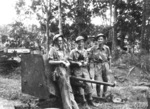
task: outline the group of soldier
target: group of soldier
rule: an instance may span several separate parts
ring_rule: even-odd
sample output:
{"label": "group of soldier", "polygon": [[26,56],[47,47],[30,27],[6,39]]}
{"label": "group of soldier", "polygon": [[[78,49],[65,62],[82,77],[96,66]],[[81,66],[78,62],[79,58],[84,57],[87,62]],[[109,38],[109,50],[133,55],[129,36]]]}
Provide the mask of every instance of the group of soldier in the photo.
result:
{"label": "group of soldier", "polygon": [[[53,45],[50,49],[49,54],[49,64],[54,65],[55,67],[53,73],[53,81],[57,82],[62,100],[63,108],[66,109],[79,109],[78,105],[74,97],[74,93],[72,89],[72,84],[78,87],[75,89],[78,90],[83,102],[83,104],[86,109],[90,109],[89,105],[96,106],[94,102],[92,97],[93,93],[93,89],[92,88],[91,83],[79,81],[70,80],[70,76],[74,76],[75,77],[89,79],[87,80],[93,79],[99,81],[109,82],[108,81],[108,79],[107,74],[111,72],[110,68],[111,60],[110,50],[108,46],[106,45],[105,44],[105,35],[101,33],[102,34],[99,34],[95,37],[89,37],[91,43],[89,48],[85,49],[85,38],[82,36],[78,36],[75,41],[77,46],[73,49],[72,49],[70,53],[67,53],[63,44],[63,35],[59,34],[55,35],[53,38]],[[105,97],[105,95],[107,91],[107,86],[104,85],[103,89],[103,93],[101,95],[101,86],[97,84],[96,83],[96,88],[97,96],[100,97]],[[86,93],[87,97],[84,97]]]}

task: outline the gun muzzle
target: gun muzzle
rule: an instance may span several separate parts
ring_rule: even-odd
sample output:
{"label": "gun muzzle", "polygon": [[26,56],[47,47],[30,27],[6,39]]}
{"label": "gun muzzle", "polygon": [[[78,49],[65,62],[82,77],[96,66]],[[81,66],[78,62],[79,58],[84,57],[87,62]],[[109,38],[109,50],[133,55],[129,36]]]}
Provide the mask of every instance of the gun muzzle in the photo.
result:
{"label": "gun muzzle", "polygon": [[93,83],[97,84],[104,85],[112,87],[115,87],[115,83],[112,84],[112,83],[103,82],[99,81],[91,80],[83,78],[82,78],[71,76],[70,78],[75,80],[87,82]]}

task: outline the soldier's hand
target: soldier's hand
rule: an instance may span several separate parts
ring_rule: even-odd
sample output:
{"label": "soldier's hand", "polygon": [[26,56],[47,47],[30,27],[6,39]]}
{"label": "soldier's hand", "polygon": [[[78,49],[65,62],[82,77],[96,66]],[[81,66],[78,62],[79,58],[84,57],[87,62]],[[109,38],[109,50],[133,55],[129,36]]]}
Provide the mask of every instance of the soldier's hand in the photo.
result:
{"label": "soldier's hand", "polygon": [[61,61],[61,62],[64,66],[66,63],[65,61]]}
{"label": "soldier's hand", "polygon": [[82,66],[87,66],[89,64],[86,62],[81,63],[84,65]]}
{"label": "soldier's hand", "polygon": [[70,62],[67,61],[66,63],[66,67],[69,67],[70,66]]}
{"label": "soldier's hand", "polygon": [[80,66],[82,66],[82,62],[80,62],[76,63]]}
{"label": "soldier's hand", "polygon": [[71,64],[67,61],[68,62],[62,61],[62,65],[63,64],[67,67],[71,66],[69,65]]}

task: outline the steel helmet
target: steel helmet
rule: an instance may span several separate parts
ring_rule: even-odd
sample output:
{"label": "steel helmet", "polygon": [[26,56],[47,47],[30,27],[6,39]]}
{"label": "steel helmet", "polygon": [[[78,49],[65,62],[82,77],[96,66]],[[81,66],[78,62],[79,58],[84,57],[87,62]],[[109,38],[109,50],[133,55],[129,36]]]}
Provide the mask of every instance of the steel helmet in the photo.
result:
{"label": "steel helmet", "polygon": [[84,37],[83,36],[79,36],[76,38],[76,42],[81,41],[79,40],[84,40]]}
{"label": "steel helmet", "polygon": [[105,39],[106,38],[104,34],[102,33],[101,33],[97,35],[97,39],[99,37],[103,37]]}

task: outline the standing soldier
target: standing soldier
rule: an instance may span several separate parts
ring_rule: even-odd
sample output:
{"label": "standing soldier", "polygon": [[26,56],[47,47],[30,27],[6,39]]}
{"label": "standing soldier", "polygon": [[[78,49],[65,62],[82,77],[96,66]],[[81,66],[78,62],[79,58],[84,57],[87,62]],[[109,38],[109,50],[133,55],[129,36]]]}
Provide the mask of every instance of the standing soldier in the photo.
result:
{"label": "standing soldier", "polygon": [[[104,34],[100,33],[102,34],[98,34],[96,38],[97,38],[98,44],[93,47],[92,48],[90,51],[91,52],[89,56],[90,66],[90,72],[93,76],[94,73],[94,79],[100,81],[108,82],[108,80],[107,73],[112,71],[110,71],[110,67],[111,59],[110,50],[108,46],[104,44],[105,42],[105,38]],[[101,97],[100,96],[100,85],[97,84],[96,86],[97,96]],[[105,94],[107,90],[107,86],[104,85],[103,89],[103,93],[102,96],[105,97]]]}
{"label": "standing soldier", "polygon": [[[71,64],[76,64],[72,70],[73,70],[73,74],[72,75],[76,77],[79,77],[83,78],[90,79],[87,67],[88,63],[88,59],[87,52],[84,48],[84,38],[83,36],[79,36],[76,38],[77,48],[73,49],[70,54],[70,58]],[[83,87],[79,87],[79,91],[82,97],[83,102],[86,108],[89,109],[89,108],[88,104],[95,106],[95,105],[92,100],[92,90],[91,83],[84,82],[80,82],[81,85],[79,85]],[[85,97],[85,92],[87,92],[88,98],[88,103],[87,102],[86,98]]]}
{"label": "standing soldier", "polygon": [[63,46],[62,35],[58,34],[53,37],[53,42],[54,46],[50,49],[49,54],[49,62],[50,64],[55,66],[53,74],[54,78],[52,79],[57,82],[60,92],[62,100],[63,105],[63,109],[79,109],[79,108],[75,100],[74,101],[74,96],[72,92],[72,89],[70,84],[68,68],[70,64],[67,60],[67,55],[65,51]]}
{"label": "standing soldier", "polygon": [[94,65],[92,61],[93,52],[91,51],[95,51],[94,50],[96,47],[95,36],[89,36],[88,39],[90,41],[89,46],[89,48],[87,48],[88,58],[89,56],[89,62],[88,69],[90,76],[91,79],[94,79],[94,73],[95,75],[94,70],[95,69],[93,65]]}

